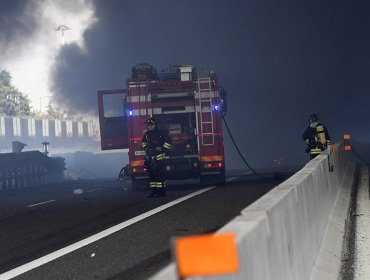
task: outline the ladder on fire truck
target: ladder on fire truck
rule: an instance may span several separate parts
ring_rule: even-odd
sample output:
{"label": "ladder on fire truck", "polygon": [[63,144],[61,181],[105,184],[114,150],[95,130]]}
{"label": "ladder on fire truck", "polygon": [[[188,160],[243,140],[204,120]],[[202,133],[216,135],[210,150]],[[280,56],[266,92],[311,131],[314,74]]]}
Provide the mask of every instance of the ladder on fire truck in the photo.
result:
{"label": "ladder on fire truck", "polygon": [[211,81],[209,77],[205,78],[198,78],[198,92],[199,100],[200,122],[200,130],[202,142],[202,146],[207,146],[214,145],[214,129],[212,109],[212,98]]}

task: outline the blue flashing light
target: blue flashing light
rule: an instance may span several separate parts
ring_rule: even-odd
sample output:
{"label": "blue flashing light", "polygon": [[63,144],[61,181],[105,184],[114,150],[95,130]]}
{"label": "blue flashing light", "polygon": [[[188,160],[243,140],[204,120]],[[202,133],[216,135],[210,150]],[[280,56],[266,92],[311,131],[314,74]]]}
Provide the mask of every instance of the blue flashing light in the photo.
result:
{"label": "blue flashing light", "polygon": [[213,107],[215,111],[219,111],[220,109],[220,105],[216,104],[214,105],[213,106]]}
{"label": "blue flashing light", "polygon": [[129,116],[133,116],[133,111],[131,110],[129,110],[128,113]]}

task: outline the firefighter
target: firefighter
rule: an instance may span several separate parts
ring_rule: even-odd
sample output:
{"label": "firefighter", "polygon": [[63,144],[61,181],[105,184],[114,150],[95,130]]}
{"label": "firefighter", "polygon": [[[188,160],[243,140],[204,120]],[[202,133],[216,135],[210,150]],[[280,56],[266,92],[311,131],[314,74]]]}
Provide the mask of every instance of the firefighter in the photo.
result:
{"label": "firefighter", "polygon": [[303,134],[303,139],[307,145],[305,152],[310,154],[310,159],[314,158],[327,148],[330,143],[330,137],[327,129],[320,121],[319,123],[319,118],[317,114],[312,114],[309,118],[309,125]]}
{"label": "firefighter", "polygon": [[146,154],[144,164],[144,168],[148,169],[149,175],[149,186],[151,191],[148,197],[165,196],[165,167],[164,163],[165,153],[172,148],[168,135],[163,132],[159,127],[157,122],[155,118],[150,118],[146,121],[147,129],[142,139],[142,146]]}

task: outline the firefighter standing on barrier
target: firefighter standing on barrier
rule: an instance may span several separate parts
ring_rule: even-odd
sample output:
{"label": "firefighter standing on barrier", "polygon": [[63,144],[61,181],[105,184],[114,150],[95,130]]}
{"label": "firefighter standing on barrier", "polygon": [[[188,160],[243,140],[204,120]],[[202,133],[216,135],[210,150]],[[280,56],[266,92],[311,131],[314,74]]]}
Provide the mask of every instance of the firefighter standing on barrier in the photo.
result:
{"label": "firefighter standing on barrier", "polygon": [[144,164],[144,168],[148,169],[149,175],[149,186],[151,191],[148,197],[165,196],[165,164],[164,166],[165,153],[172,147],[170,143],[168,135],[163,132],[159,127],[157,122],[155,118],[150,118],[146,121],[147,129],[142,139],[142,146],[146,154]]}
{"label": "firefighter standing on barrier", "polygon": [[310,154],[310,159],[314,158],[327,148],[330,143],[330,137],[327,129],[320,121],[319,123],[319,118],[317,114],[312,114],[309,118],[309,125],[303,134],[303,139],[307,145],[305,152]]}

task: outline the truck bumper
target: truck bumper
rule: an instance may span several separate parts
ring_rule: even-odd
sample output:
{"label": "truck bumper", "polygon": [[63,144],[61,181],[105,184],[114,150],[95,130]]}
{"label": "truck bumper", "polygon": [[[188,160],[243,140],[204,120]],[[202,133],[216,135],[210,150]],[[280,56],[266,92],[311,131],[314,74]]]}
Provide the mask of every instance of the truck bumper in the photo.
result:
{"label": "truck bumper", "polygon": [[199,169],[199,161],[198,157],[169,157],[165,159],[165,168],[166,178],[171,179],[179,179],[198,178],[200,174]]}

